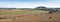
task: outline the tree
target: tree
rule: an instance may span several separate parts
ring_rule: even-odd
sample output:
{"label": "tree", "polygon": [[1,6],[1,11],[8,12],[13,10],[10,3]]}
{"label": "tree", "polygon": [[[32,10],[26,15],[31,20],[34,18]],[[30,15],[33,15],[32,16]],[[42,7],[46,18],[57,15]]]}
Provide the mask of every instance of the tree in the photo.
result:
{"label": "tree", "polygon": [[46,7],[42,6],[38,6],[40,7],[36,7],[35,9],[40,10],[46,10]]}

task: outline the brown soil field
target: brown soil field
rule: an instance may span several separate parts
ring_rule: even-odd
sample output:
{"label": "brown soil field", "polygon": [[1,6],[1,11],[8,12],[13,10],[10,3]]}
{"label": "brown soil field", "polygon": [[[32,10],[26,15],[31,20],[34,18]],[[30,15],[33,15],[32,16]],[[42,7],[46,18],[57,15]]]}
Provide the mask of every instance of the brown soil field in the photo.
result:
{"label": "brown soil field", "polygon": [[[27,14],[6,14],[4,15],[0,14],[0,22],[60,22],[60,12],[56,12],[51,14],[48,14],[48,12],[33,12],[35,13]],[[10,11],[0,10],[0,12],[12,12]],[[50,20],[50,15],[52,18]],[[30,11],[25,11],[28,12],[32,12]]]}

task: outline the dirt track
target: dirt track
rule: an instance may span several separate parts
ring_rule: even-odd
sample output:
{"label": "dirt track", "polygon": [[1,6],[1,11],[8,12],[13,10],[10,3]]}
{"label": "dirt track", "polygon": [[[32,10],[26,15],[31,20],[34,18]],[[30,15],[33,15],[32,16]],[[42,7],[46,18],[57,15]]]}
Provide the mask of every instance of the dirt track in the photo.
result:
{"label": "dirt track", "polygon": [[[10,15],[9,14],[5,15],[0,15],[0,22],[60,22],[60,13],[58,12],[50,14],[46,13],[42,12],[44,13],[34,13],[29,15],[25,14],[27,15],[23,15],[17,14],[19,15],[14,14]],[[52,19],[49,18],[51,14],[52,18]]]}

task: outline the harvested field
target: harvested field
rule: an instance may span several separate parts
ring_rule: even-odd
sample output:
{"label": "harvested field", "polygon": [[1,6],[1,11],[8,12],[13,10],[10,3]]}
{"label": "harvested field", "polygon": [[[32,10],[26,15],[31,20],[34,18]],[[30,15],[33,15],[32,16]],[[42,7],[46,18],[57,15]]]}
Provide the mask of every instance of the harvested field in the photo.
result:
{"label": "harvested field", "polygon": [[[57,12],[50,14],[49,15],[47,11],[42,11],[34,10],[36,11],[28,10],[16,10],[18,11],[12,10],[0,10],[0,22],[60,22],[60,12]],[[50,17],[51,14],[52,19],[48,18]]]}

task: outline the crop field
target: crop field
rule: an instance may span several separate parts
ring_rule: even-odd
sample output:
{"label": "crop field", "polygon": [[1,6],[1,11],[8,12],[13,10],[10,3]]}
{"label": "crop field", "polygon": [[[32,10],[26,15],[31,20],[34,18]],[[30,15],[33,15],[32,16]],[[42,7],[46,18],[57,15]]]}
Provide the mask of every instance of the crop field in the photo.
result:
{"label": "crop field", "polygon": [[[0,10],[0,22],[60,22],[60,12],[56,12],[51,14],[48,13],[48,11],[34,10]],[[49,18],[51,15],[52,19]]]}

